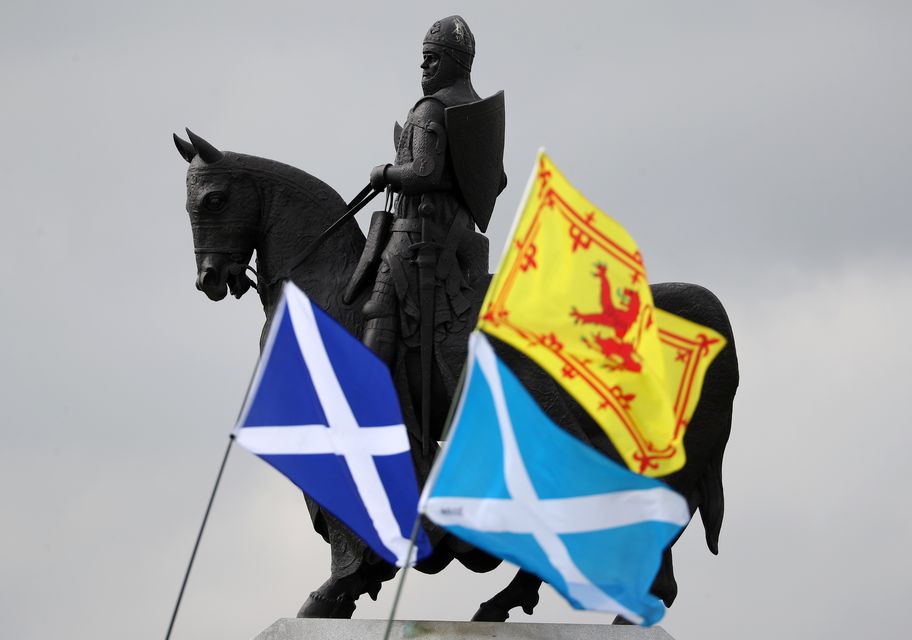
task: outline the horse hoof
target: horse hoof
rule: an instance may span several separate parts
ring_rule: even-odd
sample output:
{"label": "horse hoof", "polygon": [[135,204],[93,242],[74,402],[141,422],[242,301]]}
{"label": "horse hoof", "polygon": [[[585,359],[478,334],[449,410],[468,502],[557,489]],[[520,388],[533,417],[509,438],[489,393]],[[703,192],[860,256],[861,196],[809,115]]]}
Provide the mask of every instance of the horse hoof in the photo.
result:
{"label": "horse hoof", "polygon": [[532,615],[534,608],[539,603],[539,595],[537,591],[524,593],[510,593],[506,590],[490,600],[482,603],[472,619],[474,621],[502,622],[507,620],[511,609],[518,606],[528,615]]}
{"label": "horse hoof", "polygon": [[334,599],[329,599],[317,592],[313,592],[300,608],[297,614],[297,618],[328,618],[347,619],[351,618],[356,607],[355,600],[344,594]]}
{"label": "horse hoof", "polygon": [[496,622],[505,622],[509,617],[509,610],[502,607],[492,601],[488,601],[481,604],[476,612],[471,619],[471,621]]}
{"label": "horse hoof", "polygon": [[615,619],[613,620],[612,625],[633,625],[634,623],[628,620],[620,615],[617,615]]}
{"label": "horse hoof", "polygon": [[528,615],[532,615],[534,608],[538,604],[539,600],[539,596],[538,592],[534,592],[527,603],[521,603],[522,611]]}

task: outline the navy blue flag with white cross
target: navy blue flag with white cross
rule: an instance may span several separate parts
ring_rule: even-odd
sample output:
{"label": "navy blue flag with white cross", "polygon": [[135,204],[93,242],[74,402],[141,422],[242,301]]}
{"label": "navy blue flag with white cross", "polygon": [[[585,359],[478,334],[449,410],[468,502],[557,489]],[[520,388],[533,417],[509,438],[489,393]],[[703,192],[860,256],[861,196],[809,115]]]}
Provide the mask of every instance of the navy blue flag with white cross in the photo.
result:
{"label": "navy blue flag with white cross", "polygon": [[420,530],[412,557],[407,558],[410,537],[417,518],[418,487],[399,403],[388,368],[365,346],[308,299],[300,289],[288,283],[276,311],[234,434],[238,443],[276,468],[309,496],[343,522],[383,559],[400,567],[428,556],[431,550],[424,532]]}

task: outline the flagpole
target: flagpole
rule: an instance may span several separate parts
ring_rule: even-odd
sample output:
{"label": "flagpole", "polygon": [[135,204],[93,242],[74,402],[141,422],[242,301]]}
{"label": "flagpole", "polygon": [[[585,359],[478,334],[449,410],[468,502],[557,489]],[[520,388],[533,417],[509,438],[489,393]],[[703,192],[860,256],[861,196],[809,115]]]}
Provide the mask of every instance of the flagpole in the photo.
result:
{"label": "flagpole", "polygon": [[[392,624],[401,595],[406,575],[419,532],[422,513],[420,500],[419,509],[411,536],[406,558],[406,562],[397,587],[384,635],[382,640],[389,640]],[[445,441],[452,426],[454,417],[460,403],[455,398],[460,398],[466,382],[467,372],[467,365],[460,374],[454,393],[454,400],[451,404],[445,421],[441,438]],[[438,450],[430,474],[425,483],[431,483],[435,476],[433,469],[442,455],[442,451]]]}
{"label": "flagpole", "polygon": [[215,497],[234,439],[234,434],[231,434],[221,463],[197,537],[191,555],[180,589],[179,593],[166,634],[165,640],[169,640],[189,577],[197,552]]}
{"label": "flagpole", "polygon": [[[392,624],[404,584],[406,572],[414,550],[420,527],[421,513],[421,504],[419,504],[419,511],[412,532],[406,557],[407,559],[397,587],[384,635],[382,640],[389,640]],[[458,402],[454,401],[450,405],[447,417],[444,424],[442,437],[445,441],[452,425]],[[460,397],[466,378],[465,366],[457,382],[454,398]],[[434,463],[441,457],[441,451],[437,452]],[[432,471],[426,482],[430,482],[434,476]]]}
{"label": "flagpole", "polygon": [[392,625],[405,580],[406,574],[411,562],[416,543],[417,536],[420,528],[420,512],[416,518],[406,555],[406,561],[403,568],[391,608],[384,635],[382,640],[388,640],[390,635]]}

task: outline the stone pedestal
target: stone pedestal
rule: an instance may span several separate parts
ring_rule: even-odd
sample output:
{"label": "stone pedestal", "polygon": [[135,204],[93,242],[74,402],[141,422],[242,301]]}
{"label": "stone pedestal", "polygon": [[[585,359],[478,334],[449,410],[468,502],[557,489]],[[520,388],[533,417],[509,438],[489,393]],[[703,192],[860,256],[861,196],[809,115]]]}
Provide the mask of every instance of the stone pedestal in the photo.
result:
{"label": "stone pedestal", "polygon": [[[391,640],[419,639],[424,640],[488,640],[495,638],[502,640],[674,640],[660,627],[645,628],[624,626],[577,624],[505,623],[432,621],[394,621],[390,636]],[[386,625],[386,620],[345,620],[288,618],[278,620],[257,636],[253,640],[382,640]]]}

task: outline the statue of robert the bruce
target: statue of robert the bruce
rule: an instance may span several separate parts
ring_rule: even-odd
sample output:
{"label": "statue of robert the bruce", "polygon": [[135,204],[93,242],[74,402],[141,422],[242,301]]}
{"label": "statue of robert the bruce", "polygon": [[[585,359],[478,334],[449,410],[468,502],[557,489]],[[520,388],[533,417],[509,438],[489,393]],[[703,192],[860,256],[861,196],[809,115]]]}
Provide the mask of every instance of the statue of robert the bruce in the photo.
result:
{"label": "statue of robert the bruce", "polygon": [[472,87],[471,70],[475,52],[475,38],[465,21],[457,15],[435,22],[424,37],[421,68],[423,97],[412,107],[403,126],[395,126],[396,161],[372,169],[369,180],[375,189],[389,188],[396,194],[394,213],[377,212],[372,219],[366,249],[346,291],[346,301],[353,300],[358,290],[373,278],[372,294],[363,308],[366,320],[362,341],[394,369],[405,365],[410,383],[412,403],[423,424],[423,440],[439,439],[439,433],[427,433],[428,424],[441,425],[450,402],[440,402],[440,390],[450,399],[459,374],[440,355],[440,346],[449,334],[462,332],[473,318],[471,311],[471,284],[488,272],[488,242],[475,228],[485,232],[497,197],[507,182],[503,171],[504,109],[503,91],[483,101]]}

